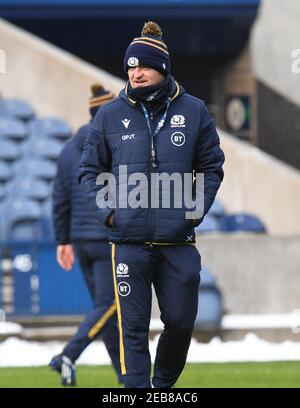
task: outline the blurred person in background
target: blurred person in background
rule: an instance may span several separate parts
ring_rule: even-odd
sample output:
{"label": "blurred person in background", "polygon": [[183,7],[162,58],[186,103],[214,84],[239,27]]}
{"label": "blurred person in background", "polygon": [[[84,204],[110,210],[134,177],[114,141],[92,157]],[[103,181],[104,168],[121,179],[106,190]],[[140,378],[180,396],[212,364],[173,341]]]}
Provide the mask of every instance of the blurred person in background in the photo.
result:
{"label": "blurred person in background", "polygon": [[[112,244],[112,259],[115,293],[119,323],[121,368],[126,388],[170,388],[175,384],[185,365],[198,307],[198,288],[200,279],[201,259],[195,244],[194,226],[200,224],[213,202],[222,181],[224,156],[214,122],[204,102],[186,93],[170,74],[170,61],[168,49],[162,38],[161,28],[155,22],[148,22],[144,26],[140,37],[134,38],[125,53],[124,68],[128,75],[129,80],[117,99],[100,109],[91,126],[81,159],[79,177],[89,199],[103,224],[110,227],[109,240]],[[204,189],[199,200],[205,209],[193,215],[194,219],[188,219],[186,215],[187,207],[181,202],[180,208],[174,202],[168,207],[161,207],[161,197],[165,191],[161,183],[149,189],[154,174],[178,174],[181,181],[187,173],[192,181],[192,174],[204,176]],[[157,345],[153,377],[151,381],[151,362],[149,350],[149,329],[152,303],[151,290],[152,282],[155,288],[164,328]],[[98,198],[108,190],[104,182],[101,190],[98,177],[112,172],[121,198],[120,190],[125,186],[129,193],[126,199],[130,199],[130,194],[140,195],[132,205],[116,202],[114,207],[102,205]],[[131,184],[121,176],[121,171],[126,166],[128,176],[143,175],[145,188]],[[153,197],[159,197],[159,207],[151,205]],[[145,191],[146,199],[146,206],[141,196]],[[182,192],[182,184],[175,186]]]}
{"label": "blurred person in background", "polygon": [[[122,382],[119,352],[119,341],[113,283],[111,272],[111,265],[110,246],[108,242],[108,228],[98,221],[93,210],[90,206],[77,180],[78,166],[83,148],[88,133],[89,123],[80,128],[72,140],[68,141],[62,151],[58,161],[57,175],[54,181],[53,194],[53,217],[55,236],[57,247],[57,261],[61,267],[67,271],[71,271],[75,258],[75,253],[78,258],[81,270],[93,302],[94,308],[86,317],[79,327],[76,333],[69,341],[60,354],[53,357],[49,364],[52,369],[58,371],[61,376],[61,384],[66,385],[76,385],[76,368],[75,363],[85,348],[93,341],[101,335],[120,383]],[[89,101],[91,117],[93,118],[101,106],[113,100],[113,93],[106,91],[100,84],[94,84],[92,88],[92,96]]]}

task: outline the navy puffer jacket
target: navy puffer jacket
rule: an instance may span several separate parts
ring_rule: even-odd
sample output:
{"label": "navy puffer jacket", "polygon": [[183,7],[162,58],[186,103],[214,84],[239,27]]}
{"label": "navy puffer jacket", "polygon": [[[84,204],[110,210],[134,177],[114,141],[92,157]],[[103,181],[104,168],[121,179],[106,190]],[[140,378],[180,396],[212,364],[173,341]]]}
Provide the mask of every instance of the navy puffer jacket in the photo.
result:
{"label": "navy puffer jacket", "polygon": [[77,180],[78,172],[78,167],[85,140],[88,134],[89,125],[85,125],[80,128],[74,138],[66,143],[59,157],[57,173],[54,183],[53,192],[53,217],[55,236],[57,244],[66,244],[78,241],[93,240],[108,240],[108,228],[98,221],[96,217],[93,209],[88,202],[86,196]]}
{"label": "navy puffer jacket", "polygon": [[[222,166],[224,161],[224,155],[219,145],[219,139],[214,122],[203,101],[188,94],[174,82],[175,89],[164,125],[154,140],[154,148],[156,152],[156,167],[152,167],[151,154],[151,136],[141,104],[130,99],[125,90],[121,91],[119,97],[106,105],[98,112],[91,125],[80,163],[79,178],[88,197],[95,209],[100,219],[106,226],[110,215],[114,212],[113,225],[110,229],[109,240],[113,242],[178,243],[190,243],[195,242],[194,226],[202,222],[203,216],[195,222],[185,217],[186,208],[161,208],[150,208],[150,193],[148,197],[148,208],[119,208],[118,201],[120,186],[124,187],[125,181],[119,178],[119,165],[127,165],[128,178],[133,173],[140,172],[144,174],[149,182],[152,173],[160,173],[165,172],[170,175],[175,172],[180,174],[196,172],[204,174],[204,215],[208,212],[223,178]],[[116,179],[117,191],[116,208],[99,208],[96,202],[98,192],[100,187],[96,183],[97,175],[106,172],[112,172]],[[164,113],[164,107],[152,119],[152,128],[154,129]],[[127,185],[128,193],[137,185]],[[163,190],[159,189],[159,199],[160,205]]]}

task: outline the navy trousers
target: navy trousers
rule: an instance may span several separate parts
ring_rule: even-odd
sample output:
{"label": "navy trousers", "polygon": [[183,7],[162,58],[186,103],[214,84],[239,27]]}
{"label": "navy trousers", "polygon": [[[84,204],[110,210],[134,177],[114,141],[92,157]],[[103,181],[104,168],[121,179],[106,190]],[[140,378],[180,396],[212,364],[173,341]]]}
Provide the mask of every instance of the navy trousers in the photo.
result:
{"label": "navy trousers", "polygon": [[119,344],[119,336],[117,324],[116,308],[112,275],[111,254],[111,249],[109,243],[104,241],[83,241],[74,245],[81,269],[84,278],[92,298],[94,304],[94,308],[86,317],[79,327],[76,333],[70,340],[63,350],[63,354],[68,356],[74,363],[86,347],[94,340],[99,337],[103,340],[117,374],[119,382],[122,382],[120,365]]}
{"label": "navy trousers", "polygon": [[152,383],[155,388],[168,388],[173,386],[184,368],[197,312],[198,302],[198,289],[200,281],[201,258],[195,246],[191,245],[161,245],[125,244],[112,244],[112,257],[115,291],[120,333],[120,353],[122,373],[124,377],[124,383],[126,388],[151,388],[150,374],[151,370],[151,362],[148,344],[149,328],[151,314],[152,296],[151,286],[154,285],[161,314],[161,319],[164,324],[164,329],[160,337],[156,353]]}

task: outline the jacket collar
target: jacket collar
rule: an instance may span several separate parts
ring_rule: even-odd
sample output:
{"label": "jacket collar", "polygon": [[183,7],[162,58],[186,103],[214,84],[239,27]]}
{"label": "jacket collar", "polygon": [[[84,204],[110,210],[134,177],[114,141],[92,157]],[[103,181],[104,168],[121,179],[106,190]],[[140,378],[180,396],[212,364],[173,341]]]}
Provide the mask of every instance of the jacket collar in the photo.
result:
{"label": "jacket collar", "polygon": [[[136,106],[138,105],[138,101],[133,99],[128,96],[128,91],[127,93],[129,82],[127,81],[125,88],[121,90],[121,91],[119,95],[121,99],[125,100],[128,104],[132,106]],[[176,81],[174,79],[175,88],[174,93],[172,97],[172,101],[174,100],[183,93],[185,92],[184,88]]]}

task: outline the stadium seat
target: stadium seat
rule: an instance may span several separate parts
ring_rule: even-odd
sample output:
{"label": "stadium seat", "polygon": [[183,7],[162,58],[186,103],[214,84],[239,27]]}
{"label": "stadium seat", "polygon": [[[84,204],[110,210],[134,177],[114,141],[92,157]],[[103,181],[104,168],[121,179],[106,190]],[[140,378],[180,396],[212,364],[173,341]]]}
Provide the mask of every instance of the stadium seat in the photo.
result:
{"label": "stadium seat", "polygon": [[11,198],[6,198],[0,205],[0,213],[1,237],[6,240],[33,240],[40,238],[39,233],[39,227],[38,223],[41,215],[40,207],[39,204],[31,200]]}
{"label": "stadium seat", "polygon": [[12,169],[12,173],[14,177],[22,177],[26,176],[34,178],[39,178],[48,181],[52,180],[55,176],[56,172],[56,165],[52,162],[44,159],[36,158],[32,158],[25,157],[13,164]]}
{"label": "stadium seat", "polygon": [[42,205],[41,207],[42,215],[45,217],[51,218],[52,216],[52,202],[51,198],[48,198]]}
{"label": "stadium seat", "polygon": [[13,141],[19,142],[24,140],[27,136],[27,131],[25,125],[20,120],[10,117],[6,117],[0,116],[0,139],[7,138],[5,139],[10,139]]}
{"label": "stadium seat", "polygon": [[224,215],[225,215],[225,210],[223,206],[219,200],[217,199],[215,199],[212,206],[207,214],[214,217],[220,217]]}
{"label": "stadium seat", "polygon": [[233,214],[222,217],[220,221],[221,225],[222,231],[227,232],[247,232],[262,233],[266,233],[266,229],[260,219],[254,215],[245,213],[239,214]]}
{"label": "stadium seat", "polygon": [[56,140],[51,139],[47,138],[42,138],[44,139],[38,140],[33,142],[32,140],[28,140],[23,143],[21,147],[21,152],[22,156],[26,158],[36,156],[34,157],[45,158],[52,160],[57,160],[59,156],[64,144]]}
{"label": "stadium seat", "polygon": [[25,121],[31,120],[34,117],[34,113],[30,105],[26,102],[21,100],[11,99],[3,99],[1,100],[0,101],[0,115],[8,115],[19,119]]}
{"label": "stadium seat", "polygon": [[51,241],[51,242],[55,241],[54,227],[53,226],[52,218],[42,216],[39,222],[40,224],[40,228],[41,234],[45,241]]}
{"label": "stadium seat", "polygon": [[195,329],[202,330],[219,330],[221,322],[223,313],[223,305],[222,296],[221,292],[217,286],[214,278],[211,272],[207,269],[203,268],[200,273],[201,277],[201,282],[199,288],[198,311],[195,323]]}
{"label": "stadium seat", "polygon": [[41,228],[42,234],[45,239],[49,241],[54,241],[55,239],[53,223],[52,218],[52,202],[51,198],[48,198],[42,205],[41,207],[41,211],[42,215],[40,221]]}
{"label": "stadium seat", "polygon": [[200,225],[195,228],[195,232],[198,233],[204,233],[220,231],[221,230],[220,225],[217,219],[214,217],[207,214],[204,218]]}
{"label": "stadium seat", "polygon": [[38,201],[43,201],[48,198],[49,194],[49,188],[46,182],[35,178],[28,178],[22,177],[24,178],[20,178],[14,179],[10,182],[6,184],[4,188],[4,192],[7,196],[14,197],[22,197]]}
{"label": "stadium seat", "polygon": [[0,183],[5,183],[10,179],[11,175],[11,169],[7,162],[3,162],[1,160],[0,165]]}
{"label": "stadium seat", "polygon": [[0,160],[8,161],[11,162],[15,160],[19,157],[19,154],[20,152],[17,144],[8,140],[6,140],[0,139]]}
{"label": "stadium seat", "polygon": [[64,141],[71,137],[71,130],[68,124],[61,119],[53,118],[45,118],[41,119],[35,119],[29,124],[29,128],[31,136],[36,139],[39,139],[45,136],[51,137]]}
{"label": "stadium seat", "polygon": [[204,267],[203,267],[201,271],[200,270],[201,284],[201,288],[215,286],[216,284],[215,279],[211,271]]}

